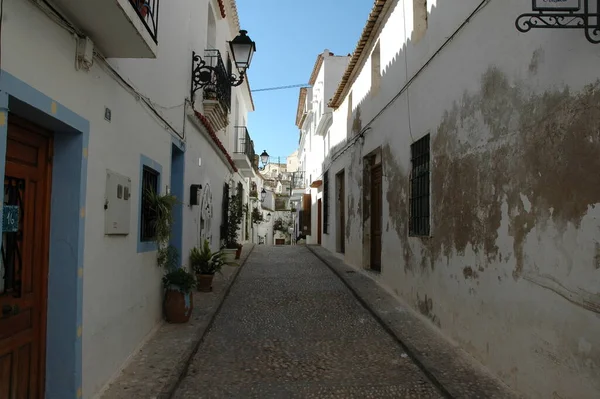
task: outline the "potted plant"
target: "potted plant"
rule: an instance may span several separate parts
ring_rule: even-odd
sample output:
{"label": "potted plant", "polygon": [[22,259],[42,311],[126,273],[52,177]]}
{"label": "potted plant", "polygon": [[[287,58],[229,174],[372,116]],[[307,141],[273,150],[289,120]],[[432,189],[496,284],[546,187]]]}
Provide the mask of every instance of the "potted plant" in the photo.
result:
{"label": "potted plant", "polygon": [[164,295],[163,308],[166,320],[172,323],[184,323],[188,321],[193,309],[193,299],[191,291],[195,284],[194,276],[179,265],[179,255],[177,249],[169,244],[173,222],[173,208],[177,202],[177,198],[170,194],[161,195],[150,189],[148,189],[145,198],[146,204],[153,214],[152,227],[155,233],[154,241],[157,245],[157,265],[165,270],[165,274],[163,278]]}
{"label": "potted plant", "polygon": [[228,220],[226,226],[225,247],[221,250],[225,253],[227,262],[233,262],[235,255],[239,248],[238,237],[238,232],[240,229],[240,224],[242,220],[243,212],[242,204],[238,195],[235,194],[230,197],[228,213]]}
{"label": "potted plant", "polygon": [[187,323],[191,316],[193,308],[193,298],[192,291],[196,284],[194,276],[183,268],[179,267],[166,273],[163,279],[163,286],[165,289],[165,296],[163,304],[166,320],[171,323]]}
{"label": "potted plant", "polygon": [[238,244],[238,246],[236,250],[235,257],[236,260],[240,259],[242,250],[243,249],[243,245],[242,244]]}
{"label": "potted plant", "polygon": [[212,291],[212,283],[215,273],[220,272],[223,264],[225,263],[224,255],[222,251],[212,252],[208,240],[205,240],[201,250],[194,246],[190,253],[190,263],[194,272],[196,275],[196,284],[198,291],[204,292],[208,292]]}

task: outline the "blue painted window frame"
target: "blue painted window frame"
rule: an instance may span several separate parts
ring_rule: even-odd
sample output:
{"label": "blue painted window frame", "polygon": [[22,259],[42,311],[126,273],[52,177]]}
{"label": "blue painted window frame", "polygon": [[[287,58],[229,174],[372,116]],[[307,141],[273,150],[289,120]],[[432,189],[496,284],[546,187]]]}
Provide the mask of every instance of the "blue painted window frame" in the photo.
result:
{"label": "blue painted window frame", "polygon": [[140,253],[155,251],[157,250],[157,244],[153,241],[141,241],[141,223],[142,201],[142,189],[143,191],[142,183],[144,166],[152,169],[158,173],[158,184],[159,192],[162,192],[162,165],[156,161],[141,153],[140,157],[139,174],[138,205],[138,209],[137,216],[138,214],[137,227],[137,252]]}

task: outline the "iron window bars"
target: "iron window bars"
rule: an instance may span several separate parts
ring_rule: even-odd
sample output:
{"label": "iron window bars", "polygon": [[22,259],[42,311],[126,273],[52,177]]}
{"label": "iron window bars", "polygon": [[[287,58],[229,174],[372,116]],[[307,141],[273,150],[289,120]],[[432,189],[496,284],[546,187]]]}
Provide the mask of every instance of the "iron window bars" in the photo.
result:
{"label": "iron window bars", "polygon": [[600,43],[600,0],[566,0],[560,1],[532,0],[532,13],[525,13],[519,16],[515,22],[516,28],[521,32],[527,32],[533,29],[583,29],[587,40],[594,44]]}
{"label": "iron window bars", "polygon": [[158,185],[158,181],[159,173],[145,165],[143,168],[142,181],[142,203],[140,223],[141,223],[140,230],[140,241],[145,242],[154,240],[156,236],[156,223],[157,217],[156,210],[152,207],[148,197],[148,190],[157,193],[159,188]]}
{"label": "iron window bars", "polygon": [[411,184],[410,193],[409,236],[430,236],[430,135],[428,134],[411,145],[411,159],[412,167],[410,180]]}
{"label": "iron window bars", "polygon": [[1,248],[2,264],[0,268],[0,278],[2,279],[0,289],[0,295],[4,294],[8,294],[14,297],[21,297],[22,277],[22,254],[21,247],[23,239],[23,218],[24,212],[25,180],[9,176],[5,176],[4,185],[4,207],[11,206],[17,206],[20,215],[17,230],[8,232],[8,231],[3,232],[2,237]]}
{"label": "iron window bars", "polygon": [[159,0],[130,0],[130,2],[134,9],[135,9],[138,16],[145,26],[148,32],[154,41],[154,42],[158,44],[158,35],[157,37],[158,29],[158,22]]}

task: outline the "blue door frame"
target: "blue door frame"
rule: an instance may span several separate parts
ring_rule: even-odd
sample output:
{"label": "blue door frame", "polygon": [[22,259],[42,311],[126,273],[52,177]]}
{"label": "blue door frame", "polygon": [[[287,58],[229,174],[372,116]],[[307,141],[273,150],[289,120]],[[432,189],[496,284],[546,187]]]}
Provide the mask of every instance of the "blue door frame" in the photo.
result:
{"label": "blue door frame", "polygon": [[[87,173],[87,160],[90,125],[88,121],[6,71],[0,70],[0,158],[6,159],[7,135],[9,112],[28,120],[54,133],[54,148],[50,224],[46,351],[45,397],[51,399],[82,398],[82,321],[85,214]],[[0,175],[5,176],[5,161],[0,163]],[[2,216],[2,207],[0,207],[0,219]]]}
{"label": "blue door frame", "polygon": [[174,208],[172,233],[170,245],[174,246],[177,250],[180,257],[179,265],[183,264],[184,256],[182,252],[183,240],[183,204],[185,200],[184,196],[185,192],[184,187],[184,175],[185,155],[183,147],[174,142],[172,145],[171,160],[171,174],[170,178],[171,186],[171,194],[177,197],[178,201]]}

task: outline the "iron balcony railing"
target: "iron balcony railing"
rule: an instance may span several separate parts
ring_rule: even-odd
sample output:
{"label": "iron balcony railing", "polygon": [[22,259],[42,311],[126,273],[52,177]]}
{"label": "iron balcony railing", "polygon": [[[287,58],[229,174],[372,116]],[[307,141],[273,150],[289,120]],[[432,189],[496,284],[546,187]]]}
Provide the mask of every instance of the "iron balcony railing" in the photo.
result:
{"label": "iron balcony railing", "polygon": [[234,149],[234,153],[242,153],[246,155],[251,163],[254,164],[255,156],[254,146],[247,129],[245,126],[235,126],[236,131],[237,141]]}
{"label": "iron balcony railing", "polygon": [[304,177],[304,172],[302,171],[295,171],[297,172],[292,172],[292,188],[295,189],[305,189],[306,187],[306,183]]}
{"label": "iron balcony railing", "polygon": [[208,49],[204,51],[204,55],[203,62],[206,64],[204,68],[210,71],[210,81],[203,87],[203,98],[206,100],[217,100],[225,109],[230,110],[231,106],[231,86],[230,77],[231,64],[228,60],[228,69],[225,66],[219,50],[213,49]]}
{"label": "iron balcony railing", "polygon": [[154,42],[158,44],[158,27],[159,5],[160,0],[129,0],[132,5],[152,38]]}

